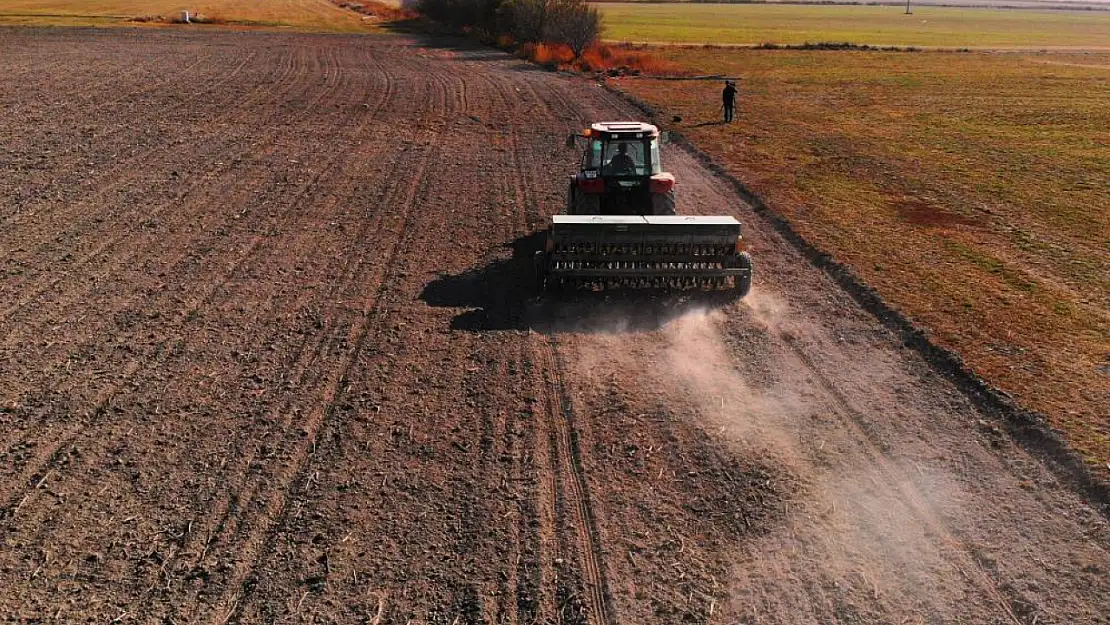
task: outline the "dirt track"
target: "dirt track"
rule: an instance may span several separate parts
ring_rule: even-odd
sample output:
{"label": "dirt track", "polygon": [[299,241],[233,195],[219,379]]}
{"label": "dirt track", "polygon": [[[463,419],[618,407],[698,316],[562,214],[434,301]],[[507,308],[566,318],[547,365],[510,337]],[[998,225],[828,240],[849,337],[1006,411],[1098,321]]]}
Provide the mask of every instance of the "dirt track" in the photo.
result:
{"label": "dirt track", "polygon": [[628,106],[588,81],[551,75],[489,50],[388,38],[0,29],[0,417],[0,613],[9,621],[180,623],[334,622],[465,624],[884,623],[1110,623],[1110,529],[1106,521],[792,250],[691,157],[672,150],[668,164],[680,179],[680,211],[710,214],[724,210],[749,223],[759,274],[747,303],[718,311],[588,302],[541,307],[531,300],[525,251],[532,233],[562,202],[562,180],[578,158],[560,139],[590,119],[635,116]]}

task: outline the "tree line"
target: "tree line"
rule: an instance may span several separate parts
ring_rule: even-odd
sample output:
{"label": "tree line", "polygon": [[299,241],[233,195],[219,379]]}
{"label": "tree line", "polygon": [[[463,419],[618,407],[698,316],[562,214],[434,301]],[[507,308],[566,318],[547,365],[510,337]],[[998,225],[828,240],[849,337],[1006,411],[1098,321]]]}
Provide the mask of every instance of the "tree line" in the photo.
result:
{"label": "tree line", "polygon": [[418,0],[417,7],[428,18],[459,28],[468,28],[490,38],[509,36],[515,43],[526,44],[554,43],[567,45],[577,58],[599,38],[602,28],[600,11],[581,0]]}

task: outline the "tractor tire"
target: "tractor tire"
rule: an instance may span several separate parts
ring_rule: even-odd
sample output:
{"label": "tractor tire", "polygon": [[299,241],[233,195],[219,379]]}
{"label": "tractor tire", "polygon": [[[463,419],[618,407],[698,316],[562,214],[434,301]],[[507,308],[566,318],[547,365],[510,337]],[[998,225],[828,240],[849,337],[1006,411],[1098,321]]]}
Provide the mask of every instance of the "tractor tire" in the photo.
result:
{"label": "tractor tire", "polygon": [[548,277],[546,253],[542,251],[535,251],[533,258],[533,272],[535,283],[536,291],[543,294],[548,288]]}
{"label": "tractor tire", "polygon": [[599,195],[589,195],[582,193],[572,192],[572,211],[568,214],[575,215],[600,215],[601,199]]}
{"label": "tractor tire", "polygon": [[738,256],[737,266],[743,268],[747,268],[748,272],[741,276],[734,277],[734,287],[733,292],[736,299],[741,299],[749,294],[752,285],[753,265],[750,255],[746,252],[742,252]]}
{"label": "tractor tire", "polygon": [[662,216],[671,216],[676,215],[676,198],[674,189],[664,194],[652,194],[652,214]]}

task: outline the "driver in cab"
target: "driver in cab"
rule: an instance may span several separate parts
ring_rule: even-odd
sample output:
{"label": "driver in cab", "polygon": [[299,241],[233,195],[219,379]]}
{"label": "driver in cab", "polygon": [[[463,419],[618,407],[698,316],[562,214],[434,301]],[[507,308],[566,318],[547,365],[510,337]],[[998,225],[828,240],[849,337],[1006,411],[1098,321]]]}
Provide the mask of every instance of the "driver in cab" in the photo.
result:
{"label": "driver in cab", "polygon": [[628,143],[620,143],[618,146],[618,153],[612,157],[607,166],[607,170],[612,174],[622,174],[635,173],[637,164],[634,158],[628,154],[629,148]]}

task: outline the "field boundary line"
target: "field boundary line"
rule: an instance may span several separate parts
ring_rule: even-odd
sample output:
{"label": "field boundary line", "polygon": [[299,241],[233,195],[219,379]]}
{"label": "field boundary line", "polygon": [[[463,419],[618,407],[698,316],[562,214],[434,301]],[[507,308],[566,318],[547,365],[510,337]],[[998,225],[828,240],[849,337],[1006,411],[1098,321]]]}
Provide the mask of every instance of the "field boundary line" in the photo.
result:
{"label": "field boundary line", "polygon": [[[862,308],[898,337],[906,347],[913,349],[935,373],[952,382],[980,412],[1002,424],[1009,435],[1033,456],[1043,462],[1052,474],[1080,495],[1105,518],[1110,519],[1110,482],[1097,475],[1067,443],[1060,432],[1053,428],[1044,414],[1020,406],[1013,397],[993,386],[973,371],[956,352],[941,346],[929,338],[926,330],[890,304],[849,267],[801,235],[789,220],[776,210],[762,197],[680,132],[671,131],[672,142],[685,151],[747,202],[758,216],[807,260],[829,277]],[[601,82],[603,88],[639,110],[657,124],[664,117],[655,107],[607,82]]]}

